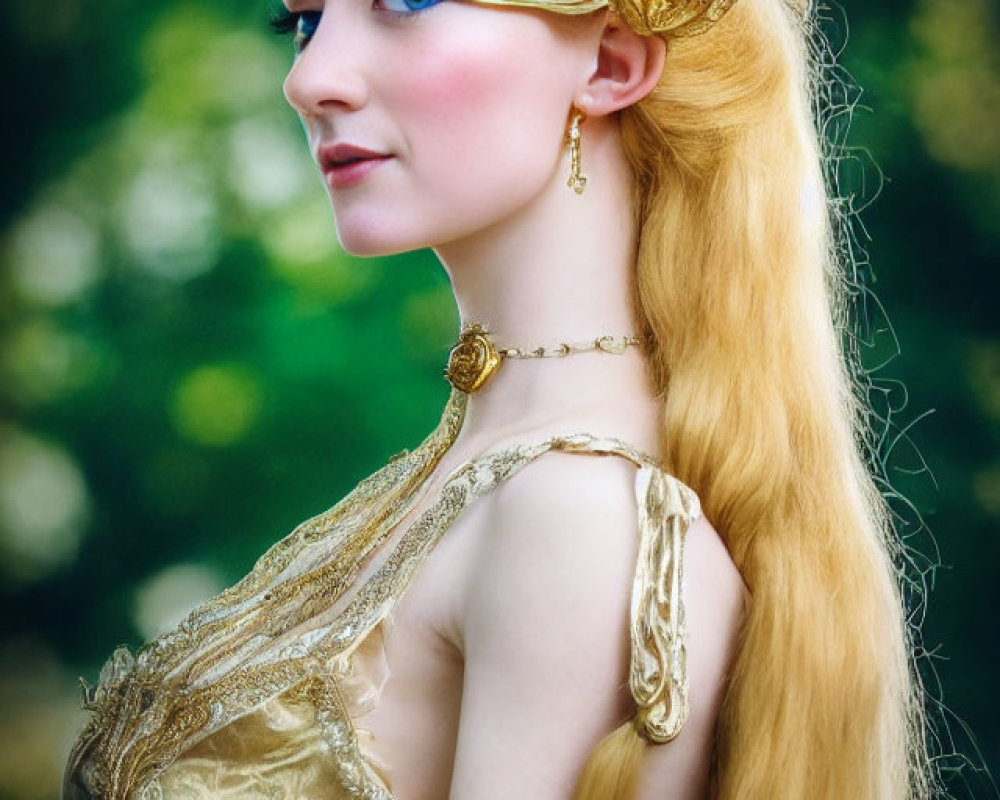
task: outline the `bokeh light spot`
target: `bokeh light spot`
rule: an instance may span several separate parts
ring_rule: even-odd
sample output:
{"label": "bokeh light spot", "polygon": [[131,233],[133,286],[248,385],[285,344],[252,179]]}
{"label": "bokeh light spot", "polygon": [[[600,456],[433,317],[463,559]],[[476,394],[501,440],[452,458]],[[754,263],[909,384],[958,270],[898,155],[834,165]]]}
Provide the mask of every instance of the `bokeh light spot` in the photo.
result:
{"label": "bokeh light spot", "polygon": [[281,278],[296,288],[333,303],[345,303],[355,300],[366,293],[377,281],[380,275],[378,262],[374,260],[362,260],[352,257],[341,249],[337,241],[328,202],[322,196],[287,209],[263,233],[265,243],[272,257],[271,264],[273,271]]}
{"label": "bokeh light spot", "polygon": [[301,202],[283,212],[262,234],[266,245],[272,257],[280,265],[291,262],[303,262],[316,263],[342,251],[336,238],[329,202],[324,195],[312,194]]}
{"label": "bokeh light spot", "polygon": [[973,479],[973,492],[978,503],[985,512],[994,517],[1000,517],[1000,464],[995,464],[976,473]]}
{"label": "bokeh light spot", "polygon": [[42,208],[21,221],[12,232],[7,255],[14,288],[23,299],[50,306],[64,305],[78,300],[100,277],[99,258],[100,244],[98,235],[90,224],[78,215],[67,209],[56,206]]}
{"label": "bokeh light spot", "polygon": [[288,204],[309,184],[305,148],[285,126],[270,118],[253,118],[234,125],[230,133],[230,182],[236,192],[247,205],[256,209],[269,209]]}
{"label": "bokeh light spot", "polygon": [[[239,31],[213,36],[201,50],[201,57],[194,65],[194,74],[212,108],[221,107],[238,116],[243,116],[258,108],[273,108],[276,100],[281,101],[281,78],[287,70],[290,53],[282,48],[277,41],[258,36],[251,31]],[[232,78],[238,74],[238,81]]]}
{"label": "bokeh light spot", "polygon": [[79,335],[62,330],[51,320],[42,318],[29,321],[14,329],[0,348],[0,372],[12,395],[26,406],[55,400],[65,393],[90,383],[107,363],[108,357],[96,344]]}
{"label": "bokeh light spot", "polygon": [[264,107],[272,107],[280,95],[280,76],[288,68],[277,44],[250,31],[234,30],[230,22],[207,6],[186,4],[168,9],[143,40],[141,55],[149,85],[145,99],[148,112],[170,125],[203,124],[206,117],[242,116]]}
{"label": "bokeh light spot", "polygon": [[923,52],[912,68],[909,81],[914,103],[914,120],[924,136],[928,152],[941,163],[971,171],[1000,168],[1000,137],[995,133],[1000,125],[1000,50],[997,46],[997,25],[989,0],[922,0],[910,27]]}
{"label": "bokeh light spot", "polygon": [[970,386],[977,397],[984,412],[995,421],[1000,421],[1000,343],[987,342],[974,345],[969,349],[968,368],[968,377]]}
{"label": "bokeh light spot", "polygon": [[88,519],[89,496],[82,472],[70,456],[59,446],[44,441],[14,427],[1,427],[0,432],[0,550],[3,554],[3,569],[11,580],[25,582],[40,579],[74,559]]}
{"label": "bokeh light spot", "polygon": [[210,446],[230,446],[242,440],[257,421],[262,406],[262,389],[259,379],[243,365],[209,365],[195,369],[180,380],[174,393],[171,411],[174,424],[180,434],[197,443]]}
{"label": "bokeh light spot", "polygon": [[148,580],[136,590],[133,611],[133,623],[144,639],[150,639],[174,628],[198,605],[212,598],[225,588],[223,580],[214,570],[200,564],[180,564],[169,567]]}
{"label": "bokeh light spot", "polygon": [[124,242],[139,266],[160,277],[178,281],[183,281],[204,273],[214,266],[219,246],[216,205],[209,186],[195,166],[182,162],[149,164],[137,173],[123,193],[119,213],[119,225]]}

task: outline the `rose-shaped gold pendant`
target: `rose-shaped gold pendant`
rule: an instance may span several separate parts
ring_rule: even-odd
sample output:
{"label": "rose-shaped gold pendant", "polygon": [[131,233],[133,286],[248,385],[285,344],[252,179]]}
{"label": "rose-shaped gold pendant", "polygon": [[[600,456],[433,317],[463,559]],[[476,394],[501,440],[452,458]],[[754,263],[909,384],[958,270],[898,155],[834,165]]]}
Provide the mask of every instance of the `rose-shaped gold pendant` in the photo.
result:
{"label": "rose-shaped gold pendant", "polygon": [[501,359],[486,331],[479,323],[470,325],[462,331],[458,343],[450,350],[448,365],[444,372],[445,377],[456,388],[466,393],[475,392],[493,375],[500,363]]}

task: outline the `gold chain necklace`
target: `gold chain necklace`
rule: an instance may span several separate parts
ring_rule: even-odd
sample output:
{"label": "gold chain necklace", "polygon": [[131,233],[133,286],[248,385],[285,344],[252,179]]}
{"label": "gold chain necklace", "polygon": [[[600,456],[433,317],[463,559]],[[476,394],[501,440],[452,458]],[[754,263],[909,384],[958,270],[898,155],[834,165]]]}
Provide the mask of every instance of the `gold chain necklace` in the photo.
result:
{"label": "gold chain necklace", "polygon": [[553,347],[521,348],[497,348],[492,341],[486,328],[480,323],[470,323],[463,328],[458,343],[450,350],[448,364],[443,373],[452,386],[466,393],[471,393],[481,388],[496,371],[503,359],[513,358],[518,359],[564,357],[578,352],[595,351],[621,355],[629,345],[640,345],[639,338],[630,335],[620,336],[604,335],[588,341],[569,343],[561,343]]}

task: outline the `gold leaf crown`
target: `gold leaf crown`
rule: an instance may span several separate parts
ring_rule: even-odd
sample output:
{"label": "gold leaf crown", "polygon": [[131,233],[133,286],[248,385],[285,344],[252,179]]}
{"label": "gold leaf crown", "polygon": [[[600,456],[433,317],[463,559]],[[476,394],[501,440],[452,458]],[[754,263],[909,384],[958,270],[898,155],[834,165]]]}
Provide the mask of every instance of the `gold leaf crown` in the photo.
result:
{"label": "gold leaf crown", "polygon": [[614,11],[640,35],[663,35],[673,37],[689,36],[704,32],[718,21],[736,0],[475,0],[481,4],[492,5],[536,8],[562,14],[581,15],[609,7]]}
{"label": "gold leaf crown", "polygon": [[735,2],[735,0],[609,0],[610,7],[640,35],[664,34],[673,37],[696,35],[705,31],[717,22]]}

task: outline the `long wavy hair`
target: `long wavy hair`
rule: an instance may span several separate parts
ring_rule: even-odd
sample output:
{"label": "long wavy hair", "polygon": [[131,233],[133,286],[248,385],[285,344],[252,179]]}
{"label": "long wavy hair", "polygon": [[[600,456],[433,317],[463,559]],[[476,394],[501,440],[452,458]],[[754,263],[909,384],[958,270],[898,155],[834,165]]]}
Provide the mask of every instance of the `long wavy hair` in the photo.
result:
{"label": "long wavy hair", "polygon": [[[809,16],[780,0],[741,0],[706,34],[668,40],[665,70],[652,95],[620,113],[622,141],[633,176],[639,247],[635,284],[637,309],[650,347],[652,378],[662,398],[662,450],[668,470],[695,490],[751,591],[745,625],[718,721],[713,756],[712,796],[729,800],[898,800],[930,797],[935,785],[926,750],[921,692],[901,590],[902,559],[883,499],[865,462],[870,413],[844,345],[846,279],[837,244],[838,214],[828,182],[815,105],[823,80]],[[591,755],[579,781],[576,800],[625,800],[632,795],[646,743],[629,721],[604,739]]]}

